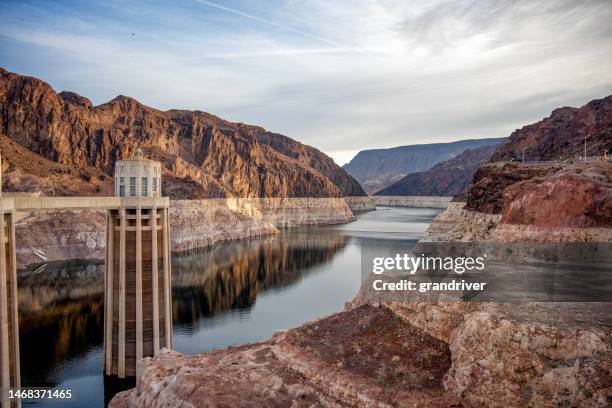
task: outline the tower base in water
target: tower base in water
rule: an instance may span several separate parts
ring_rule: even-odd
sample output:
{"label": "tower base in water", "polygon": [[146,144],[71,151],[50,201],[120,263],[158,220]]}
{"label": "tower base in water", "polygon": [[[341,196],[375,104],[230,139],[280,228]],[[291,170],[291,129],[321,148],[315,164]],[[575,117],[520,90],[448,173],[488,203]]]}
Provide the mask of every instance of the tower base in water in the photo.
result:
{"label": "tower base in water", "polygon": [[148,197],[130,197],[122,199],[121,207],[107,211],[106,242],[105,298],[104,371],[105,375],[121,379],[136,377],[136,362],[142,358],[156,356],[162,348],[172,348],[172,322],[169,213],[169,202],[168,198]]}

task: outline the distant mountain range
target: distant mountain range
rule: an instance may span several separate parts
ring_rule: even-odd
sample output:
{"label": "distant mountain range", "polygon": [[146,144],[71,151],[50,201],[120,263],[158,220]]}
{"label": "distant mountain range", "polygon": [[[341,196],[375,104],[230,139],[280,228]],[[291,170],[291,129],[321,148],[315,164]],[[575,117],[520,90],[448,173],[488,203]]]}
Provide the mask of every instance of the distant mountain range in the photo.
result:
{"label": "distant mountain range", "polygon": [[498,145],[503,139],[501,138],[489,138],[485,139],[473,139],[444,143],[423,144],[402,146],[393,148],[365,150],[361,151],[347,164],[343,166],[346,171],[359,181],[368,194],[372,194],[389,186],[398,181],[408,174],[428,170],[439,163],[456,157],[467,149],[473,149],[485,146]]}
{"label": "distant mountain range", "polygon": [[422,172],[417,172],[409,174],[390,186],[373,194],[379,196],[454,196],[466,188],[471,182],[475,172],[481,165],[489,160],[496,150],[498,145],[484,146],[474,149],[468,149],[454,158],[438,163],[429,170]]}
{"label": "distant mountain range", "polygon": [[36,78],[18,75],[0,68],[0,142],[5,149],[4,182],[9,189],[20,191],[39,191],[45,194],[81,195],[93,193],[110,194],[115,160],[131,157],[139,146],[145,155],[163,162],[163,193],[173,198],[235,197],[333,197],[366,195],[360,185],[328,156],[316,149],[279,134],[270,132],[260,127],[226,121],[211,114],[200,111],[175,110],[161,111],[144,105],[132,98],[121,95],[102,105],[94,106],[89,99],[72,92],[56,93],[50,85]]}

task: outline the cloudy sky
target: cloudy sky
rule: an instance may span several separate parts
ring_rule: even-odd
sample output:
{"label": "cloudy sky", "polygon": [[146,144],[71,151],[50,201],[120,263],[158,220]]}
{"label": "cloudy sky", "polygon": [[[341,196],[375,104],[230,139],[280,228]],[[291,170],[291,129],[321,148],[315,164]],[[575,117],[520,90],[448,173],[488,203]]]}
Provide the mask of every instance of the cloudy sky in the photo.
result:
{"label": "cloudy sky", "polygon": [[612,94],[612,2],[608,0],[587,1],[563,0],[538,1],[384,0],[256,0],[190,0],[141,2],[129,1],[1,1],[0,26],[0,66],[15,72],[36,76],[49,82],[56,90],[73,90],[100,105],[119,94],[132,96],[146,104],[161,109],[180,108],[205,110],[230,120],[260,125],[321,149],[342,165],[361,149],[463,139],[508,136],[514,129],[545,117],[558,106],[580,106],[590,100]]}

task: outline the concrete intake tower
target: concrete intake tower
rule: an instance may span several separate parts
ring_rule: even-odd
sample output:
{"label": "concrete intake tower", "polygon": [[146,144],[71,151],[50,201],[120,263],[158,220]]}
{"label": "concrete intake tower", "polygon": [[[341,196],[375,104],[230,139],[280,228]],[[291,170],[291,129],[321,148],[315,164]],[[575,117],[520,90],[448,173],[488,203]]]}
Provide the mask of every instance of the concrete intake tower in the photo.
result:
{"label": "concrete intake tower", "polygon": [[171,266],[170,258],[169,205],[168,198],[161,198],[161,163],[143,158],[139,148],[133,159],[117,161],[115,165],[115,194],[121,198],[120,208],[107,210],[105,290],[105,332],[104,336],[105,375],[121,378],[136,377],[136,362],[145,357],[157,355],[161,348],[172,348]]}

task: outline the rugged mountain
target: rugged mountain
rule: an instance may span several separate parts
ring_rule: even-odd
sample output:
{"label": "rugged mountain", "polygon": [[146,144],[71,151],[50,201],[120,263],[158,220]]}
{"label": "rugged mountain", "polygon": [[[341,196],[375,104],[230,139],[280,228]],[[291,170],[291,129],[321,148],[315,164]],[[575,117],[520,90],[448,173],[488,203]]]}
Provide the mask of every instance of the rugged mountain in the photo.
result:
{"label": "rugged mountain", "polygon": [[[606,150],[612,152],[612,95],[602,99],[594,100],[580,108],[558,108],[547,118],[537,123],[523,127],[512,134],[506,143],[499,147],[490,160],[476,171],[472,184],[468,191],[465,209],[481,213],[501,214],[501,223],[546,228],[612,228],[612,161],[603,157]],[[521,152],[524,147],[526,163],[507,161]],[[583,154],[585,136],[587,140],[587,154],[591,159],[575,161],[575,157]]]}
{"label": "rugged mountain", "polygon": [[501,146],[492,157],[491,161],[502,161],[517,157],[522,157],[524,149],[526,161],[556,160],[560,159],[573,158],[584,155],[584,139],[587,138],[587,156],[602,156],[605,152],[612,153],[612,94],[604,98],[593,100],[580,108],[565,107],[554,110],[550,116],[536,123],[525,126],[513,132],[505,144]]}
{"label": "rugged mountain", "polygon": [[52,161],[27,149],[5,135],[0,134],[0,149],[2,153],[2,186],[5,191],[18,192],[40,192],[45,195],[59,195],[63,196],[78,195],[110,195],[113,187],[112,177],[91,166],[87,166],[80,168]]}
{"label": "rugged mountain", "polygon": [[132,156],[136,148],[141,147],[145,155],[162,161],[164,168],[164,193],[176,198],[231,197],[330,197],[366,195],[360,186],[328,157],[319,151],[281,135],[271,133],[257,126],[229,122],[205,112],[180,110],[160,111],[146,106],[132,98],[121,95],[103,105],[95,106],[86,98],[71,92],[56,93],[48,84],[38,79],[8,72],[0,67],[0,132],[31,152],[76,171],[98,169],[100,176],[110,177],[116,160]]}
{"label": "rugged mountain", "polygon": [[468,149],[459,155],[449,160],[437,164],[427,171],[408,174],[397,182],[386,188],[373,194],[379,196],[453,196],[463,190],[471,181],[477,169],[492,156],[498,145],[492,146],[484,146],[474,149]]}
{"label": "rugged mountain", "polygon": [[489,139],[463,140],[447,143],[440,143],[400,146],[395,148],[367,150],[361,151],[347,164],[343,166],[345,170],[359,181],[369,195],[391,185],[410,173],[425,171],[439,163],[461,154],[464,150],[499,144],[502,139],[496,138]]}

